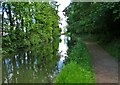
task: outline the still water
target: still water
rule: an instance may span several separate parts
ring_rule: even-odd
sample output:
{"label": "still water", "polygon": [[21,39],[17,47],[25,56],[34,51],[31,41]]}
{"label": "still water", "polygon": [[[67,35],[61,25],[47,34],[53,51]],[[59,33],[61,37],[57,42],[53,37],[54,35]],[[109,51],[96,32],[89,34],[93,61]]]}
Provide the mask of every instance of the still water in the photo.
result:
{"label": "still water", "polygon": [[18,51],[15,53],[10,54],[6,55],[2,62],[3,63],[2,70],[3,70],[2,73],[2,82],[5,83],[51,83],[53,82],[55,77],[59,72],[67,56],[67,48],[68,50],[67,43],[68,37],[65,35],[61,35],[61,42],[59,44],[59,48],[58,48],[59,50],[57,56],[55,55],[51,56],[53,57],[47,58],[44,56],[40,57],[41,55],[41,51],[40,53],[39,49],[30,50],[26,50],[22,49]]}

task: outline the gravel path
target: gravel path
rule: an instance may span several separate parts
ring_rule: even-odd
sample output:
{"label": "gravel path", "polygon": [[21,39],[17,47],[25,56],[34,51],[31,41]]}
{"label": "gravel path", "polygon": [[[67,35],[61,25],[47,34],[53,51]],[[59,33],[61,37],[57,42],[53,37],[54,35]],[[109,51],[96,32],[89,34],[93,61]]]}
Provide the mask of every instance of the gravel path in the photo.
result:
{"label": "gravel path", "polygon": [[118,83],[118,61],[115,59],[105,51],[103,50],[105,49],[103,49],[97,44],[93,42],[85,42],[86,45],[93,58],[93,63],[95,75],[96,81],[96,83]]}

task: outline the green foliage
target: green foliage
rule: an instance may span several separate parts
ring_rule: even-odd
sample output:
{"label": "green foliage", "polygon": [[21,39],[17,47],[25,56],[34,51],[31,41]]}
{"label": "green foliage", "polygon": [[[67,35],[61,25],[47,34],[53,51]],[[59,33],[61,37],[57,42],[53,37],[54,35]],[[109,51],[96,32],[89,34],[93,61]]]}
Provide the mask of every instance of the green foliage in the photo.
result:
{"label": "green foliage", "polygon": [[87,49],[83,43],[82,43],[80,39],[78,39],[78,41],[76,45],[70,49],[69,48],[68,56],[69,56],[67,60],[67,62],[63,67],[60,72],[57,76],[55,80],[55,83],[95,83],[95,80],[93,70],[91,59],[91,55],[89,54]]}
{"label": "green foliage", "polygon": [[83,68],[78,64],[75,63],[77,62],[70,62],[70,63],[64,66],[63,66],[62,70],[58,75],[55,81],[55,83],[95,83],[95,80],[94,80],[92,72],[87,70]]}
{"label": "green foliage", "polygon": [[120,41],[119,39],[119,41],[117,40],[113,40],[115,41],[108,43],[110,44],[105,45],[107,44],[103,45],[105,44],[101,44],[101,47],[102,45],[104,49],[107,50],[108,54],[109,53],[117,59],[118,59],[119,62],[120,60],[120,43],[119,45]]}
{"label": "green foliage", "polygon": [[[76,34],[78,35],[87,33],[88,34],[97,34],[96,36],[100,37],[99,38],[99,40],[105,38],[105,39],[108,38],[106,41],[110,41],[111,36],[113,38],[119,37],[120,32],[118,26],[119,26],[118,24],[120,21],[120,6],[119,2],[117,3],[112,2],[110,3],[91,3],[93,2],[85,3],[87,2],[83,3],[78,3],[74,2],[72,3],[63,11],[65,11],[65,15],[69,18],[67,19],[68,25],[68,32],[73,32],[71,33]],[[101,35],[105,35],[104,37]]]}
{"label": "green foliage", "polygon": [[[120,41],[120,31],[119,27],[120,19],[120,2],[106,2],[108,3],[102,2],[98,3],[88,2],[89,3],[83,2],[84,3],[76,2],[72,2],[64,11],[66,16],[69,18],[67,20],[68,24],[67,29],[69,34],[70,32],[71,40],[69,43],[69,47],[73,46],[74,42],[76,45],[76,41],[75,37],[80,37],[84,35],[86,36],[86,35],[90,37],[94,37],[93,41],[94,40],[95,40],[107,46],[109,45],[107,44],[114,42],[114,40]],[[117,54],[114,56],[118,55],[116,50],[116,53],[115,50],[112,50],[113,51]],[[106,47],[112,49],[112,47],[110,44],[109,47]],[[88,38],[91,39],[93,38]],[[117,45],[119,46],[118,43]],[[115,42],[114,44],[116,44]]]}
{"label": "green foliage", "polygon": [[[41,82],[49,83],[52,81],[51,78],[51,76],[56,69],[54,68],[58,60],[58,54],[59,36],[60,30],[59,25],[59,21],[58,10],[55,8],[57,7],[55,3],[53,1],[52,3],[48,2],[5,2],[3,3],[2,4],[3,8],[2,11],[3,9],[2,17],[3,15],[2,21],[3,19],[2,25],[2,29],[5,34],[1,37],[3,37],[2,39],[3,45],[2,43],[3,49],[3,62],[7,60],[8,58],[12,61],[7,65],[12,65],[14,69],[13,70],[11,78],[8,77],[9,76],[9,72],[6,71],[11,70],[11,68],[7,68],[6,65],[8,64],[4,63],[5,65],[3,69],[3,79],[2,83],[7,78],[9,84],[10,83],[43,83]],[[21,74],[19,75],[18,76],[18,71]],[[16,62],[20,63],[19,64],[19,67],[18,65]],[[17,59],[15,59],[15,56],[17,56]],[[44,79],[46,81],[41,81]],[[27,73],[27,77],[26,75]]]}
{"label": "green foliage", "polygon": [[[45,53],[49,51],[50,52],[58,49],[59,40],[58,36],[60,32],[59,29],[58,24],[59,26],[59,17],[57,14],[56,6],[55,3],[39,2],[30,2],[32,3],[26,2],[6,2],[2,4],[3,6],[3,16],[4,16],[6,12],[7,19],[6,17],[3,17],[3,31],[8,34],[4,35],[3,36],[3,52],[5,53],[13,51],[17,49],[24,48],[32,47],[37,46],[41,48],[41,50],[42,52],[43,48]],[[42,48],[41,46],[42,44]]]}
{"label": "green foliage", "polygon": [[[48,76],[50,74],[52,74],[51,70],[51,68],[53,72],[53,69],[57,62],[58,58],[58,53],[59,37],[58,35],[60,34],[59,21],[59,17],[57,14],[57,10],[55,4],[51,3],[43,2],[30,2],[32,3],[24,2],[6,2],[8,3],[3,3],[3,10],[4,8],[3,16],[6,11],[7,17],[8,18],[4,17],[3,22],[3,29],[2,29],[6,35],[3,35],[2,38],[2,50],[3,54],[2,57],[3,63],[6,58],[12,59],[11,60],[10,65],[12,64],[14,69],[12,79],[9,79],[8,74],[10,73],[6,72],[12,68],[8,69],[4,65],[3,71],[3,83],[6,77],[10,84],[11,83],[17,83],[15,82],[22,83],[27,83],[25,82],[34,83],[42,83],[45,76]],[[51,78],[47,78],[44,82],[48,83],[51,82]],[[21,62],[19,70],[17,67],[17,64],[14,62],[19,62],[20,64]],[[15,54],[16,55],[18,56],[17,60],[14,59]],[[27,61],[25,59],[27,55],[28,59],[27,60],[28,63],[24,63]],[[19,76],[16,71],[17,69],[20,73],[20,75]],[[29,69],[28,71],[27,66],[28,68],[32,67],[35,69]],[[8,5],[9,7],[11,9],[8,9]],[[31,80],[31,77],[35,77],[33,78]],[[29,74],[26,76],[24,75]],[[46,71],[47,68],[47,73]],[[35,71],[37,70],[38,72]],[[17,78],[18,80],[15,79]],[[24,76],[24,80],[23,78]]]}
{"label": "green foliage", "polygon": [[[91,56],[88,51],[86,47],[82,41],[80,41],[82,40],[78,38],[76,45],[74,46],[69,50],[68,49],[69,58],[68,56],[68,61],[73,60],[80,64],[82,65],[80,66],[86,66],[88,65],[85,65],[89,63],[89,65],[87,66],[90,66],[90,64],[92,68],[92,65],[90,63],[92,63],[91,60]],[[90,68],[88,68],[88,69],[89,69]]]}

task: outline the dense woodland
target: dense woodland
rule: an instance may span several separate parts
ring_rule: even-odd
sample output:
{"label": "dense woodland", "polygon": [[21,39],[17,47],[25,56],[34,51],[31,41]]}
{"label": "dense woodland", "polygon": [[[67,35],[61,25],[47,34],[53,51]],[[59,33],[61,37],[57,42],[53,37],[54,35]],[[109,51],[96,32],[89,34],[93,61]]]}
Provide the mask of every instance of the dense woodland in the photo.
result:
{"label": "dense woodland", "polygon": [[[3,76],[2,81],[5,82],[13,83],[17,82],[21,83],[26,82],[33,83],[33,82],[37,83],[44,82],[50,82],[52,81],[50,76],[54,71],[55,73],[55,66],[58,60],[58,55],[59,37],[61,31],[59,27],[60,18],[57,13],[58,13],[58,7],[56,2],[2,2],[2,50],[3,56],[2,54],[3,60]],[[9,76],[13,73],[12,77],[10,80]],[[19,71],[20,75],[18,77],[18,73]],[[13,68],[14,70],[11,69]]]}
{"label": "dense woodland", "polygon": [[[32,3],[26,2],[23,3],[19,2],[11,2],[13,3],[8,2],[6,3],[2,3],[3,8],[2,11],[2,28],[3,42],[2,47],[3,45],[3,51],[4,53],[9,52],[11,52],[17,49],[31,47],[37,46],[37,47],[41,48],[42,52],[50,51],[48,52],[52,53],[53,51],[53,49],[58,49],[58,45],[59,39],[58,39],[60,31],[58,24],[59,24],[59,17],[57,14],[57,7],[56,2],[47,3],[47,2],[38,3],[36,2],[30,2]],[[6,16],[8,17],[5,17]]]}
{"label": "dense woodland", "polygon": [[72,39],[69,43],[69,47],[73,46],[73,42],[75,45],[77,41],[77,39],[75,38],[84,37],[85,40],[85,36],[90,39],[97,41],[109,52],[114,56],[118,58],[119,57],[120,57],[120,25],[120,3],[118,2],[112,2],[104,3],[106,2],[95,3],[91,2],[85,3],[86,2],[81,3],[77,2],[73,2],[63,11],[65,12],[65,16],[69,17],[68,18],[67,20],[68,26],[67,25],[68,32],[70,35]]}

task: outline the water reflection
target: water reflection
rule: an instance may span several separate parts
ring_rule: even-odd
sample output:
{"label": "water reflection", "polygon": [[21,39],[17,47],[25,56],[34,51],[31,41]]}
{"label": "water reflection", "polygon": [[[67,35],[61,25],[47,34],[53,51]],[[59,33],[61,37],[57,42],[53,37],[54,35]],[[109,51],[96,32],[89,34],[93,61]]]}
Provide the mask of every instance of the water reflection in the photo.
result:
{"label": "water reflection", "polygon": [[[48,48],[42,47],[34,47],[34,49],[31,48],[26,50],[22,49],[15,52],[17,53],[14,53],[6,55],[3,56],[4,59],[3,60],[2,73],[2,82],[5,83],[51,83],[53,82],[55,77],[59,72],[62,67],[63,63],[64,63],[66,58],[67,58],[67,48],[68,50],[67,43],[68,37],[65,35],[61,35],[61,37],[60,37],[62,41],[59,44],[59,52],[56,51],[49,48],[50,52],[49,50],[48,53],[44,53],[47,51],[43,51],[44,49],[48,50]],[[51,43],[46,47],[51,47],[52,44]],[[42,50],[40,50],[41,48],[45,48]],[[54,53],[51,52],[55,51],[54,52]]]}
{"label": "water reflection", "polygon": [[69,56],[67,54],[68,46],[67,45],[69,37],[66,35],[62,35],[60,36],[61,40],[61,43],[59,43],[59,54],[60,58],[58,62],[58,70],[57,74],[59,72],[62,67],[63,63],[64,65],[65,59]]}
{"label": "water reflection", "polygon": [[55,57],[50,59],[43,56],[44,57],[39,57],[39,53],[38,55],[37,53],[32,51],[33,52],[29,51],[25,52],[26,51],[19,51],[19,53],[10,55],[4,59],[3,60],[3,77],[2,79],[3,83],[49,83],[53,82],[53,81],[55,74],[56,69],[57,71],[56,64],[57,66],[58,57],[57,59],[58,56]]}

